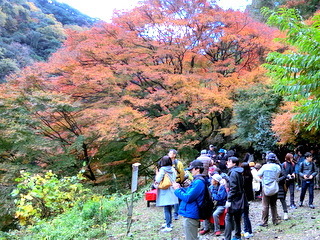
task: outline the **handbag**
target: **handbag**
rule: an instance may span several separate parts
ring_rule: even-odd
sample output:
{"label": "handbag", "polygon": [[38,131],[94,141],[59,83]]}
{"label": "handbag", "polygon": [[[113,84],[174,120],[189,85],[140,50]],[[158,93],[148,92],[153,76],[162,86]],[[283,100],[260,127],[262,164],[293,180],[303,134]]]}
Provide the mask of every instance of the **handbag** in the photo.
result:
{"label": "handbag", "polygon": [[272,196],[279,192],[279,186],[277,181],[274,181],[267,184],[264,184],[263,187],[263,191],[266,196]]}
{"label": "handbag", "polygon": [[171,180],[170,179],[167,173],[165,173],[163,178],[159,184],[158,188],[161,189],[165,190],[169,188],[171,186],[172,186]]}
{"label": "handbag", "polygon": [[248,206],[246,199],[246,196],[244,192],[242,193],[231,201],[231,205],[228,210],[231,214],[235,214],[239,213],[239,214],[243,212],[246,206],[247,208]]}
{"label": "handbag", "polygon": [[284,186],[284,191],[286,194],[288,190],[286,182],[284,182],[283,188]]}

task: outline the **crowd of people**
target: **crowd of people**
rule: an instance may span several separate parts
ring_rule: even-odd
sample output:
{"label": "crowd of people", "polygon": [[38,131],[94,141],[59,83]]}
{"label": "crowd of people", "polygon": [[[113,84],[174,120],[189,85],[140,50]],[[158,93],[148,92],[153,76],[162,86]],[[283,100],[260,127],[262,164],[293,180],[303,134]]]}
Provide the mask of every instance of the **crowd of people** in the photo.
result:
{"label": "crowd of people", "polygon": [[[260,162],[255,161],[253,148],[249,148],[247,153],[241,162],[235,149],[226,150],[221,148],[216,152],[214,146],[210,145],[208,150],[202,150],[199,157],[190,163],[189,168],[184,168],[182,162],[177,159],[177,151],[173,149],[159,161],[154,186],[159,186],[166,173],[171,181],[171,186],[166,189],[158,188],[157,193],[156,205],[164,207],[165,222],[161,227],[161,232],[171,232],[173,227],[172,219],[179,220],[179,215],[183,217],[184,234],[187,240],[199,239],[199,235],[203,235],[210,232],[210,218],[203,219],[202,228],[199,232],[200,220],[200,206],[206,202],[207,195],[206,191],[210,191],[210,201],[214,201],[214,209],[208,209],[212,214],[214,235],[218,236],[222,235],[219,218],[221,214],[225,214],[224,228],[224,239],[229,240],[241,239],[241,234],[247,239],[254,236],[249,215],[249,202],[258,199],[262,200],[261,222],[258,226],[267,227],[269,223],[269,207],[271,211],[271,220],[274,225],[279,224],[277,208],[277,200],[280,200],[284,212],[283,219],[288,219],[288,206],[293,209],[297,208],[294,200],[295,188],[300,191],[299,207],[303,206],[307,188],[309,192],[308,206],[314,210],[313,199],[314,188],[319,184],[318,166],[319,162],[315,151],[303,152],[301,148],[297,148],[294,153],[287,153],[282,163],[275,153],[267,151]],[[286,192],[290,191],[290,205],[286,203]],[[243,231],[241,231],[241,222],[243,218]],[[172,218],[172,208],[174,213]],[[233,229],[234,234],[232,239]]]}

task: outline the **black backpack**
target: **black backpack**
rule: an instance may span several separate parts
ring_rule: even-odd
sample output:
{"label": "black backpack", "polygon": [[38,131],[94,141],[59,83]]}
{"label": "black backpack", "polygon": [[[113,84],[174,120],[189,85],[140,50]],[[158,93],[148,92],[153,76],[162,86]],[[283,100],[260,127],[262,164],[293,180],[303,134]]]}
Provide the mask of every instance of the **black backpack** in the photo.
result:
{"label": "black backpack", "polygon": [[199,218],[202,219],[209,219],[211,216],[213,211],[214,205],[211,192],[208,187],[208,185],[203,177],[198,178],[201,179],[205,184],[205,191],[203,199],[201,206],[200,207],[196,199],[197,208],[198,206]]}

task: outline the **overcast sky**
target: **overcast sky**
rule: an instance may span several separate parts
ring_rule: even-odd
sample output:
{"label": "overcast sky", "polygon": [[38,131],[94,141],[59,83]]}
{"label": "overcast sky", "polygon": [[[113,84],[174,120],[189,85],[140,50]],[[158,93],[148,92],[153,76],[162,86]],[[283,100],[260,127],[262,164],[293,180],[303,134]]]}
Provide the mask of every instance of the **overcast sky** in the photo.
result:
{"label": "overcast sky", "polygon": [[[91,17],[96,17],[109,22],[111,18],[114,9],[122,10],[125,9],[132,9],[133,7],[138,5],[139,0],[56,0],[67,4],[85,14]],[[217,3],[225,9],[231,8],[243,10],[247,4],[251,4],[252,0],[221,0]]]}

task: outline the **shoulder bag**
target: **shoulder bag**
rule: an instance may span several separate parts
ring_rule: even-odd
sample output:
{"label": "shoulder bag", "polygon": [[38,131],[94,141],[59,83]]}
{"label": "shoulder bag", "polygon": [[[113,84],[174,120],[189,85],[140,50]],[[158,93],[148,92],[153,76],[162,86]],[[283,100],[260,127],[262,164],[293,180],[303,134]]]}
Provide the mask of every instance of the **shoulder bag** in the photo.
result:
{"label": "shoulder bag", "polygon": [[171,186],[172,186],[171,180],[170,179],[167,173],[165,173],[163,178],[159,184],[158,188],[161,189],[165,190],[169,188]]}

